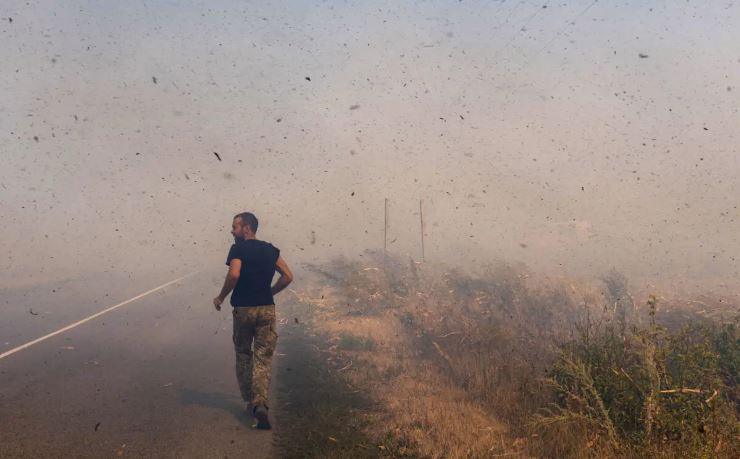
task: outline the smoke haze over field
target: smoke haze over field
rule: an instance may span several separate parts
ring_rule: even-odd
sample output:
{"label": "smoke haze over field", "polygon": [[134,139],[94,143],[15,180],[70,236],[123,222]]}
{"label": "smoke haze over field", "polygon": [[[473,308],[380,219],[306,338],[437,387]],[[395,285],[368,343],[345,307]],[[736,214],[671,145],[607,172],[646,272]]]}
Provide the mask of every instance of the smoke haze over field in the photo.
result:
{"label": "smoke haze over field", "polygon": [[496,258],[521,261],[537,269],[596,274],[614,266],[634,276],[738,279],[740,171],[737,152],[740,98],[740,6],[732,2],[573,1],[283,2],[204,1],[200,2],[5,1],[0,9],[0,156],[0,210],[4,256],[0,264],[0,287],[71,277],[108,269],[137,274],[222,264],[230,242],[229,227],[233,214],[250,209],[261,219],[259,236],[281,248],[288,262],[311,261],[341,253],[354,256],[383,247],[384,198],[389,198],[389,249],[420,258],[418,200],[424,199],[426,258],[456,265],[475,265]]}

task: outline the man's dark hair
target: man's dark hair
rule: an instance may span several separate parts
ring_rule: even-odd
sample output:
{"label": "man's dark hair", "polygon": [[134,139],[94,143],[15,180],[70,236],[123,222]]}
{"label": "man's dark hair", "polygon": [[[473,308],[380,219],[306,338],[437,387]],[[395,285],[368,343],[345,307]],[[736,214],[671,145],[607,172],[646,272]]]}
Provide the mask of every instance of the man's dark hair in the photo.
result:
{"label": "man's dark hair", "polygon": [[239,218],[243,225],[248,225],[252,230],[252,231],[256,233],[258,228],[258,220],[254,214],[250,212],[244,212],[236,215],[234,218]]}

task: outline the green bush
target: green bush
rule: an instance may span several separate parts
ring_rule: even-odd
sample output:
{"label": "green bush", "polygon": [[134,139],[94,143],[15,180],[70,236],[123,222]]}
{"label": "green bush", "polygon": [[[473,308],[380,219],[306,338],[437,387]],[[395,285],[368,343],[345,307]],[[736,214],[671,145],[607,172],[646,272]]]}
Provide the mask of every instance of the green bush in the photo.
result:
{"label": "green bush", "polygon": [[736,325],[688,325],[673,335],[655,324],[655,297],[649,301],[652,321],[649,327],[625,329],[616,321],[593,322],[589,317],[577,327],[578,333],[575,339],[562,345],[559,358],[549,375],[556,394],[556,404],[536,418],[536,424],[543,426],[565,422],[577,422],[590,429],[616,452],[631,456],[678,455],[682,457],[731,457],[739,452],[738,437],[737,386],[740,350]]}

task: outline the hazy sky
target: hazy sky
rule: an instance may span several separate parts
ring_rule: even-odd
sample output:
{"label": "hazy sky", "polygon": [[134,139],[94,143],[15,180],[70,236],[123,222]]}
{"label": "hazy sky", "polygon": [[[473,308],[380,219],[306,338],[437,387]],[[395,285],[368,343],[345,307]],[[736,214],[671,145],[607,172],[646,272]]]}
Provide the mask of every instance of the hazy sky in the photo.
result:
{"label": "hazy sky", "polygon": [[229,221],[237,211],[253,210],[261,220],[260,236],[281,248],[286,259],[297,263],[382,248],[384,199],[389,197],[389,248],[419,258],[419,198],[424,200],[427,258],[456,265],[476,265],[498,258],[524,262],[536,268],[595,274],[614,266],[636,276],[738,278],[740,180],[738,154],[740,112],[740,3],[729,1],[429,1],[425,2],[69,1],[4,1],[0,9],[0,213],[3,256],[0,262],[0,287],[106,270],[140,273],[222,264],[230,242]]}

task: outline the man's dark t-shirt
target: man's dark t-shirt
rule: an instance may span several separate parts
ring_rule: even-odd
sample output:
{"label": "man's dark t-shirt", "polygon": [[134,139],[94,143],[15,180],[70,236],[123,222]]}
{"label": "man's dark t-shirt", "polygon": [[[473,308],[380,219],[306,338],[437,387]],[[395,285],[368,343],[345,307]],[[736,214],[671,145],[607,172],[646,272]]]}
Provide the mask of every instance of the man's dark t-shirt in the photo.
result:
{"label": "man's dark t-shirt", "polygon": [[232,293],[230,302],[233,307],[243,307],[269,305],[273,305],[274,301],[271,289],[272,280],[276,271],[276,262],[281,251],[268,242],[252,239],[247,240],[239,240],[231,246],[226,262],[229,266],[232,259],[241,259],[240,277]]}

